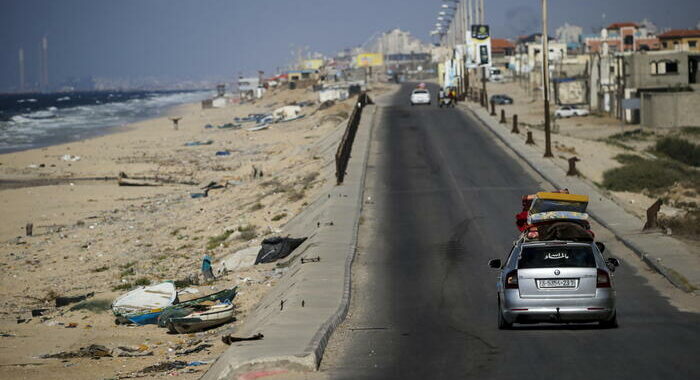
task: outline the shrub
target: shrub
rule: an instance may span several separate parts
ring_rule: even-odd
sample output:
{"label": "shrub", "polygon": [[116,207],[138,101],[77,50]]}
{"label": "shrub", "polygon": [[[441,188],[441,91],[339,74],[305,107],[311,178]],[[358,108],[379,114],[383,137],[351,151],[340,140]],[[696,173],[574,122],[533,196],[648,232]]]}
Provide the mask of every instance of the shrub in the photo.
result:
{"label": "shrub", "polygon": [[625,166],[609,170],[603,173],[603,187],[615,191],[623,191],[640,192],[645,189],[654,192],[671,186],[677,182],[686,179],[688,176],[685,170],[671,162],[663,160],[647,160],[637,156],[631,155],[619,155],[615,158]]}
{"label": "shrub", "polygon": [[288,215],[285,213],[281,213],[276,215],[270,220],[274,221],[278,221],[286,217]]}
{"label": "shrub", "polygon": [[207,250],[211,250],[217,247],[222,243],[231,235],[233,231],[225,231],[225,232],[219,235],[212,237],[210,237],[206,245]]}
{"label": "shrub", "polygon": [[675,137],[666,137],[658,141],[657,141],[655,149],[671,158],[691,166],[700,166],[700,146],[692,143],[686,140]]}

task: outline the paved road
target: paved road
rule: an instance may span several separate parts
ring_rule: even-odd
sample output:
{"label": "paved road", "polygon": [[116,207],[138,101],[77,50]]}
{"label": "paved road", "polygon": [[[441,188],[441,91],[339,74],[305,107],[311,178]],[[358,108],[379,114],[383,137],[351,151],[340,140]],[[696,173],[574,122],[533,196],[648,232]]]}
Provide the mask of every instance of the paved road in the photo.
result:
{"label": "paved road", "polygon": [[488,258],[505,256],[516,236],[514,217],[522,194],[539,190],[540,184],[499,146],[492,136],[475,121],[456,110],[446,110],[431,106],[408,106],[408,96],[411,86],[407,84],[379,114],[370,161],[367,194],[373,201],[367,208],[365,228],[361,229],[361,247],[355,268],[353,300],[349,316],[333,337],[321,369],[331,378],[344,379],[376,378],[381,379],[681,379],[700,378],[700,315],[677,310],[627,264],[617,271],[620,329],[602,330],[590,325],[569,326],[535,325],[502,332],[496,328],[495,273],[486,266]]}

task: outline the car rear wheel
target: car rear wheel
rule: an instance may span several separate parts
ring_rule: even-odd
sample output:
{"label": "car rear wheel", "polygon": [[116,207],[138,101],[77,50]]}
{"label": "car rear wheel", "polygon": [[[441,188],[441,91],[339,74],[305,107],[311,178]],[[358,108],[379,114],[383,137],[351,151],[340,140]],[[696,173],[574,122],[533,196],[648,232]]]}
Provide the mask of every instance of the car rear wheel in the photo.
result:
{"label": "car rear wheel", "polygon": [[601,328],[608,329],[616,328],[620,325],[618,325],[617,316],[616,311],[609,320],[601,321],[600,320],[599,325]]}
{"label": "car rear wheel", "polygon": [[503,316],[502,309],[501,310],[500,298],[498,301],[498,328],[502,330],[512,329],[512,323],[507,322]]}

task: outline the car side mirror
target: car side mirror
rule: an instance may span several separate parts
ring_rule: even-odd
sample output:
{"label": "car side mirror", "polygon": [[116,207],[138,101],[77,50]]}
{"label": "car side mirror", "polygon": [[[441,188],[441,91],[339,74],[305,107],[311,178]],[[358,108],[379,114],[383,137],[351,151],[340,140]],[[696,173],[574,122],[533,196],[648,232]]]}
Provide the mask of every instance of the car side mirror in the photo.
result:
{"label": "car side mirror", "polygon": [[501,260],[499,259],[490,259],[488,263],[490,268],[496,269],[500,269],[501,267]]}
{"label": "car side mirror", "polygon": [[600,242],[595,242],[595,244],[601,253],[603,253],[605,251],[606,247],[604,243]]}

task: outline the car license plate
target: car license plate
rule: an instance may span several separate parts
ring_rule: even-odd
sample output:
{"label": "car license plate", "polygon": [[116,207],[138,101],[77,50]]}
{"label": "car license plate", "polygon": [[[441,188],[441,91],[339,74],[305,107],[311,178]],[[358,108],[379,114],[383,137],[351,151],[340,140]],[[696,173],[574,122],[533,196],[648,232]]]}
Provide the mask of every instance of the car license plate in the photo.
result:
{"label": "car license plate", "polygon": [[576,279],[541,279],[543,280],[538,280],[538,284],[539,288],[572,288],[576,287],[577,283]]}

